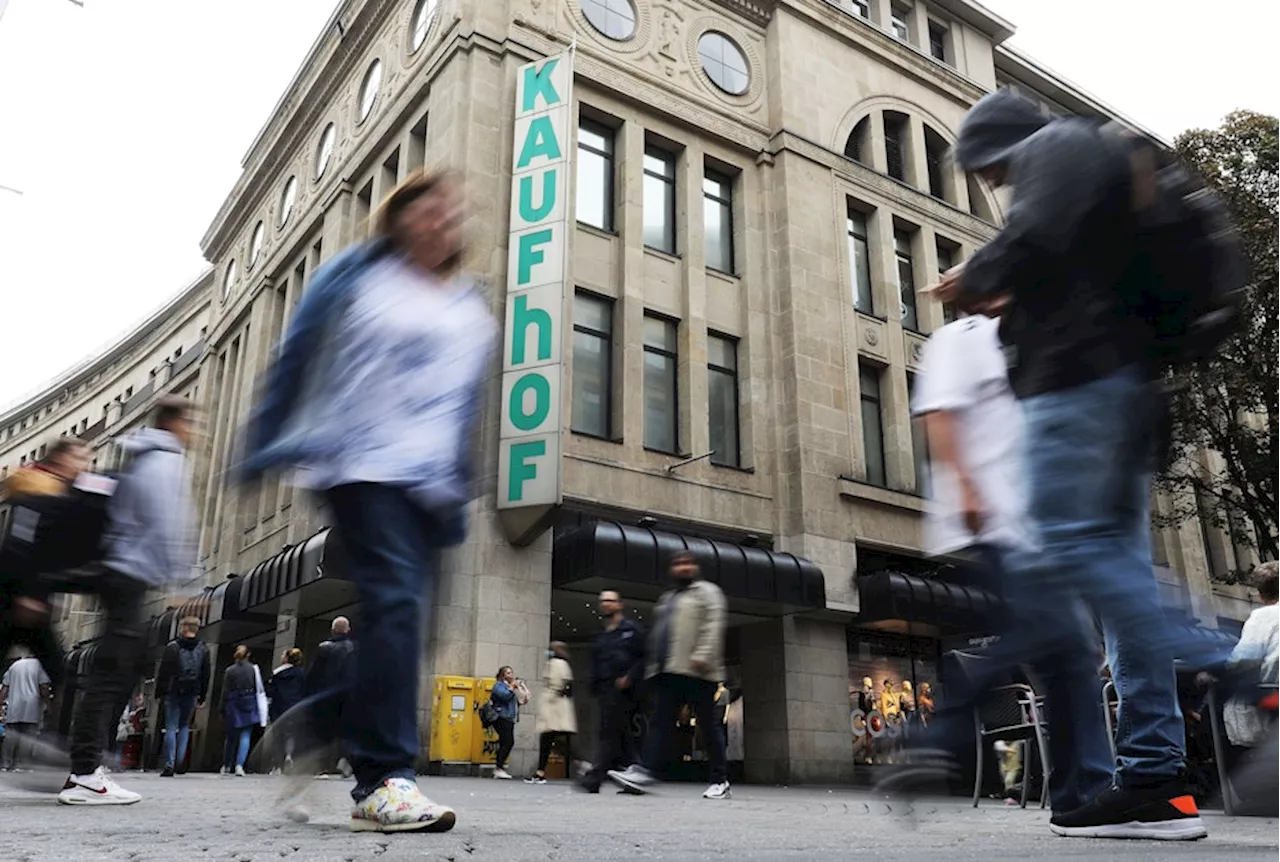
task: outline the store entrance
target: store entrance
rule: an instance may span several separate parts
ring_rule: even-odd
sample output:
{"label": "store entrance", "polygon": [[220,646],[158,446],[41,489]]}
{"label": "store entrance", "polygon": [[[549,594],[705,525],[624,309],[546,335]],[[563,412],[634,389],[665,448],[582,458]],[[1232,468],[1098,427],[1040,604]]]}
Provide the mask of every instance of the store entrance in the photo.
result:
{"label": "store entrance", "polygon": [[[550,639],[565,642],[569,647],[575,681],[574,704],[578,727],[575,755],[592,761],[600,719],[599,702],[591,693],[592,661],[592,638],[605,624],[596,607],[598,595],[568,590],[553,590]],[[743,740],[743,694],[740,662],[742,626],[758,620],[751,616],[730,614],[725,640],[726,678],[717,689],[715,720],[725,737],[731,782],[741,778],[745,756]],[[708,783],[710,771],[705,728],[700,728],[690,705],[685,704],[680,711],[671,738],[671,748],[666,757],[670,780]],[[633,741],[638,751],[642,751],[649,727],[649,703],[642,691],[641,705],[632,724]],[[653,621],[653,601],[627,601],[625,614],[647,630]],[[530,673],[524,678],[532,679],[535,674]]]}

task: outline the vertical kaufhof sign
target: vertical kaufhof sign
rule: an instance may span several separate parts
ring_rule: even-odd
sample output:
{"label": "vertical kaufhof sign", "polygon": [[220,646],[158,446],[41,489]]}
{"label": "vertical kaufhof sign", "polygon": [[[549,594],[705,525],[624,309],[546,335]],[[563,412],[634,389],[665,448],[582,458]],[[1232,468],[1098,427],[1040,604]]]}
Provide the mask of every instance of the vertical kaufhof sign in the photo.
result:
{"label": "vertical kaufhof sign", "polygon": [[554,506],[561,502],[560,460],[562,413],[561,387],[568,263],[570,165],[572,151],[572,54],[572,50],[519,68],[516,96],[503,372],[497,508],[501,510]]}

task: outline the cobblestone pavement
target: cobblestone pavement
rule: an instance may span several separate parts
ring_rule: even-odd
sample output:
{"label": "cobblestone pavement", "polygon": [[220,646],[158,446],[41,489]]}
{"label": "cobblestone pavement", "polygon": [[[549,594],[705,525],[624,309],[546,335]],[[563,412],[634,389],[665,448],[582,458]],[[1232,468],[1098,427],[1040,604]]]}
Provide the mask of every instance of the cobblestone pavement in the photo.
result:
{"label": "cobblestone pavement", "polygon": [[564,782],[538,786],[478,779],[423,778],[425,792],[459,810],[459,825],[448,834],[356,835],[348,830],[348,781],[319,780],[308,791],[314,820],[298,825],[278,817],[271,802],[283,779],[251,776],[246,778],[193,775],[171,779],[127,773],[119,783],[144,795],[142,803],[123,807],[75,808],[57,805],[53,797],[0,786],[0,861],[9,862],[120,860],[124,862],[218,860],[232,862],[385,860],[603,862],[607,860],[722,860],[772,862],[822,859],[877,858],[950,862],[1029,859],[1106,860],[1276,860],[1277,821],[1207,815],[1210,839],[1194,843],[1124,842],[1057,838],[1047,831],[1048,812],[985,803],[976,812],[962,799],[890,804],[866,792],[841,789],[737,786],[730,801],[702,800],[695,785],[669,785],[659,794],[641,798],[605,792],[593,797],[573,792]]}

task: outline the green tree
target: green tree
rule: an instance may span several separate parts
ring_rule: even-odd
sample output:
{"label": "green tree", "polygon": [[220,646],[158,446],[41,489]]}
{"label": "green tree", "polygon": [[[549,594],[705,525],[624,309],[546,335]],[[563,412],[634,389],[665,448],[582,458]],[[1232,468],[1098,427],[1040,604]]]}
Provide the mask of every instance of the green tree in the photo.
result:
{"label": "green tree", "polygon": [[[1277,117],[1247,111],[1229,113],[1220,128],[1189,130],[1174,142],[1179,155],[1222,195],[1233,213],[1253,273],[1246,301],[1243,327],[1212,361],[1178,372],[1172,408],[1173,442],[1170,464],[1157,483],[1176,503],[1158,522],[1165,527],[1201,516],[1214,526],[1228,531],[1235,543],[1254,547],[1264,559],[1277,559],[1277,409],[1279,357],[1277,351],[1277,269],[1280,202],[1277,181],[1278,154]],[[1221,462],[1207,470],[1202,456],[1206,449],[1220,454]]]}

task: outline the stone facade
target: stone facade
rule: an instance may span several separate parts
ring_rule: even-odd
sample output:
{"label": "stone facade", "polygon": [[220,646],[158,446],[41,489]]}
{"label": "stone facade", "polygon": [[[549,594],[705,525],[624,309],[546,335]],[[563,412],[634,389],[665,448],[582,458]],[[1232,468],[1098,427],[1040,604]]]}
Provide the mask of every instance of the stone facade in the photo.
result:
{"label": "stone facade", "polygon": [[[921,556],[921,481],[908,412],[910,381],[924,339],[944,322],[944,309],[917,290],[993,236],[1005,202],[940,158],[970,105],[999,84],[1042,95],[1046,110],[1106,115],[1140,128],[1004,45],[1012,26],[966,0],[916,0],[895,37],[894,3],[872,0],[865,19],[851,0],[635,0],[635,36],[618,42],[595,31],[576,0],[440,0],[420,46],[413,37],[419,6],[410,0],[348,0],[340,5],[245,158],[244,172],[206,233],[208,334],[198,382],[208,422],[197,478],[202,506],[201,560],[211,584],[241,573],[323,526],[310,501],[277,480],[247,491],[228,486],[226,474],[259,377],[316,267],[369,230],[369,216],[392,186],[419,167],[450,167],[463,177],[471,206],[469,270],[487,281],[495,316],[504,308],[516,68],[576,45],[574,99],[578,115],[612,131],[611,220],[606,229],[579,223],[571,240],[572,284],[612,303],[611,435],[565,434],[562,469],[566,508],[611,510],[771,538],[774,547],[815,561],[825,572],[826,612],[741,622],[741,682],[752,698],[745,714],[746,775],[764,781],[842,780],[852,770],[845,637],[858,608],[859,549]],[[473,504],[471,537],[447,555],[422,683],[424,719],[433,674],[488,676],[505,663],[534,679],[555,626],[551,533],[519,549],[506,542],[493,507],[500,392],[494,384],[484,407],[481,445],[487,493]],[[645,314],[677,321],[677,453],[645,448]],[[736,340],[740,465],[678,462],[710,452],[708,338],[713,334]],[[647,145],[675,155],[675,254],[645,247],[644,167]],[[1194,524],[1159,536],[1159,547],[1212,624],[1229,599],[1210,596],[1202,534]],[[725,273],[707,267],[703,175],[708,169],[731,179],[732,264]],[[740,48],[747,81],[739,96],[718,89],[703,69],[698,41],[709,32],[725,35]],[[324,623],[302,624],[282,605],[280,625],[259,646],[274,652],[320,639]],[[858,283],[851,214],[861,218],[869,284]],[[361,84],[376,61],[382,78],[367,116],[361,117]],[[534,756],[533,721],[518,725],[517,768]],[[571,362],[563,414],[572,415]]]}

